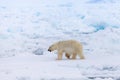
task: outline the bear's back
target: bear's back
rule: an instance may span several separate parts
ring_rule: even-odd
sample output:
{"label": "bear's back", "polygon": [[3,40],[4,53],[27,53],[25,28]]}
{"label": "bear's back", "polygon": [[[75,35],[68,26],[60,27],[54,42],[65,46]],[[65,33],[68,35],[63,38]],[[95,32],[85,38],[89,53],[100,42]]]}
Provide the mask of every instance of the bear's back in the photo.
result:
{"label": "bear's back", "polygon": [[59,47],[60,46],[63,48],[67,47],[67,48],[71,47],[72,48],[76,48],[82,46],[78,41],[72,40],[68,40],[64,41],[60,41],[59,43]]}

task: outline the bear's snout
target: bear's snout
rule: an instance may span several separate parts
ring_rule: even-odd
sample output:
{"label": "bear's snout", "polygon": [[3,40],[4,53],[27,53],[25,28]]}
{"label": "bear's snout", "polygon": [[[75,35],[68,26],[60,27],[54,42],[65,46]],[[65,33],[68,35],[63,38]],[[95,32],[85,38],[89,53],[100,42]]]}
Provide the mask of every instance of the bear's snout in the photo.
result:
{"label": "bear's snout", "polygon": [[52,50],[48,49],[49,52],[52,52],[50,51]]}

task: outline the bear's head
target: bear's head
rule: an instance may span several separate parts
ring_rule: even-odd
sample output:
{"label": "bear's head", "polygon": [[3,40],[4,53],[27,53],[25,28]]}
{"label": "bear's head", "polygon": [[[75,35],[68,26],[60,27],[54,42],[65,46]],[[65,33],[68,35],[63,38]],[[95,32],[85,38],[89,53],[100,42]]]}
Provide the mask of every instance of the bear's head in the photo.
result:
{"label": "bear's head", "polygon": [[48,50],[50,52],[51,52],[57,49],[57,46],[54,44],[50,46]]}

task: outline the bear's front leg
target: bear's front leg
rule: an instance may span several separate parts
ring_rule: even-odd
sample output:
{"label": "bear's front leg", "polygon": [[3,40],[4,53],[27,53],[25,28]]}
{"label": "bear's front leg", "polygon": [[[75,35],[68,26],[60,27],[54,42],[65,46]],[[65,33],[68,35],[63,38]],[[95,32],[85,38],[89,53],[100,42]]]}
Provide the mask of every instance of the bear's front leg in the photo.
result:
{"label": "bear's front leg", "polygon": [[58,58],[55,60],[62,60],[63,53],[60,51],[58,53]]}

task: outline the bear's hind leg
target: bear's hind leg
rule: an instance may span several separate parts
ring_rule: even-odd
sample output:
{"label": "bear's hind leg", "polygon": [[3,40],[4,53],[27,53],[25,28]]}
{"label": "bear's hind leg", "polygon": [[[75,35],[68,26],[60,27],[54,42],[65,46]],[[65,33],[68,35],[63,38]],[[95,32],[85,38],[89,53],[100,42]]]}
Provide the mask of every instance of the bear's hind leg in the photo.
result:
{"label": "bear's hind leg", "polygon": [[84,54],[83,56],[83,51],[81,49],[78,54],[78,55],[80,58],[81,59],[85,59]]}
{"label": "bear's hind leg", "polygon": [[77,54],[75,53],[72,54],[72,59],[76,59]]}
{"label": "bear's hind leg", "polygon": [[65,56],[68,58],[66,59],[70,59],[70,54],[66,53]]}

